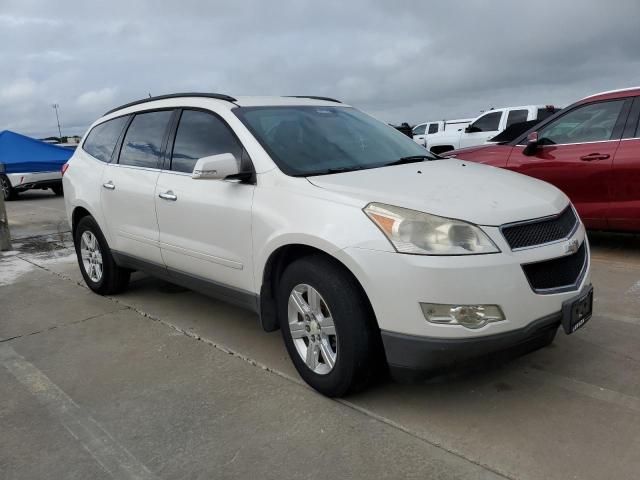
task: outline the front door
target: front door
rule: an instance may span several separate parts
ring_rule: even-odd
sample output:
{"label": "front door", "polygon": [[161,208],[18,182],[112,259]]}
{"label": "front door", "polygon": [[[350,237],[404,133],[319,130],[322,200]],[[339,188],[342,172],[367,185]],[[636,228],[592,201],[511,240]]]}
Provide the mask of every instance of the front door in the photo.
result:
{"label": "front door", "polygon": [[529,157],[523,154],[524,146],[516,146],[512,151],[508,161],[507,168],[544,180],[556,186],[568,195],[589,228],[608,228],[607,219],[610,201],[609,187],[611,180],[613,159],[620,142],[620,136],[616,127],[623,108],[625,100],[616,100],[578,106],[545,126],[538,132],[539,146],[535,154]]}
{"label": "front door", "polygon": [[198,158],[223,153],[231,153],[239,159],[246,155],[239,141],[228,125],[218,116],[210,112],[184,109],[182,113],[176,131],[169,163],[160,174],[155,191],[155,197],[160,233],[160,244],[163,258],[169,270],[225,285],[246,292],[252,292],[254,288],[252,263],[251,208],[255,185],[251,184],[220,180],[204,179],[192,179],[191,174]]}
{"label": "front door", "polygon": [[484,114],[467,127],[466,131],[461,135],[460,142],[460,148],[468,147],[482,144],[499,133],[501,119],[503,114],[502,110],[497,111],[491,111]]}
{"label": "front door", "polygon": [[154,195],[159,173],[159,162],[168,125],[173,111],[163,110],[136,114],[128,128],[121,147],[118,163],[107,164],[103,172],[101,188],[101,200],[104,216],[112,243],[112,248],[118,252],[159,265],[163,264],[159,246],[159,234]]}

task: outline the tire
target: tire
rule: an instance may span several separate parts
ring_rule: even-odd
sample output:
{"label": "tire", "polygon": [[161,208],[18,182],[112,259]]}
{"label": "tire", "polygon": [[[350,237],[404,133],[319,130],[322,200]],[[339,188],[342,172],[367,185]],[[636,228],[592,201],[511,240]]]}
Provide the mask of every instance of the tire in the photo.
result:
{"label": "tire", "polygon": [[9,201],[15,199],[18,193],[13,188],[8,178],[4,175],[0,175],[0,189],[2,192],[5,201]]}
{"label": "tire", "polygon": [[55,185],[51,187],[51,189],[56,196],[62,196],[63,194],[63,188],[62,184],[58,184],[60,185]]}
{"label": "tire", "polygon": [[[285,345],[298,373],[312,388],[329,397],[337,397],[362,389],[368,385],[380,369],[381,347],[379,331],[367,299],[350,274],[340,264],[320,256],[308,256],[294,261],[285,269],[278,286],[278,316]],[[318,354],[311,353],[311,365],[316,365],[314,370],[307,364],[306,357],[313,345]],[[308,319],[304,320],[303,312],[307,312]],[[296,341],[290,323],[294,326]],[[310,289],[316,292],[316,297]]]}
{"label": "tire", "polygon": [[[74,242],[80,270],[87,285],[92,291],[101,295],[108,295],[121,292],[126,289],[130,276],[130,271],[119,267],[115,262],[105,238],[93,217],[85,216],[79,221],[74,234]],[[91,258],[87,258],[88,264],[82,257],[92,253]]]}

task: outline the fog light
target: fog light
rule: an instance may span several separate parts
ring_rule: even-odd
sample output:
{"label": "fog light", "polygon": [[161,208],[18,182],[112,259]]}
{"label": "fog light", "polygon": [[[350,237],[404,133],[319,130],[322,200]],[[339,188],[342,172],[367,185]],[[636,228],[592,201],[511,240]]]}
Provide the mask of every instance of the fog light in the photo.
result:
{"label": "fog light", "polygon": [[499,305],[448,305],[442,304],[420,303],[421,308],[426,320],[432,323],[439,324],[460,325],[472,329],[480,328],[490,323],[505,320],[505,316]]}

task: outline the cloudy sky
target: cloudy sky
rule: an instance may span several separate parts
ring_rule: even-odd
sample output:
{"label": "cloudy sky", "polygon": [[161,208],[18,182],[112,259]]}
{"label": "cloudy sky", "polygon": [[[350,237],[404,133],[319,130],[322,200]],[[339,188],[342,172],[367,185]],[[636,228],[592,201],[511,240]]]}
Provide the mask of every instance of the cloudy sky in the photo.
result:
{"label": "cloudy sky", "polygon": [[539,0],[531,2],[508,0],[429,1],[291,0],[185,0],[127,1],[0,0],[0,127],[39,137],[58,133],[51,103],[59,103],[63,134],[82,134],[87,125],[113,106],[146,96],[181,91],[210,91],[238,95],[316,94],[335,97],[361,108],[383,120],[395,123],[472,116],[487,108],[523,104],[567,104],[594,92],[640,84],[640,0]]}

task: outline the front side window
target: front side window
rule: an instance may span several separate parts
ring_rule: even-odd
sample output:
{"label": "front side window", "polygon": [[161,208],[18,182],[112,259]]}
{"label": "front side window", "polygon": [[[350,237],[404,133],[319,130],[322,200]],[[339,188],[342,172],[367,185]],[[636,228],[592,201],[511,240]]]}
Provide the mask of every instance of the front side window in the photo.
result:
{"label": "front side window", "polygon": [[539,131],[538,135],[540,144],[560,144],[579,143],[610,140],[614,128],[625,100],[617,100],[597,103],[581,106],[560,117]]}
{"label": "front side window", "polygon": [[471,126],[471,132],[481,132],[496,131],[499,129],[499,125],[502,114],[502,112],[493,112],[486,114],[475,121]]}
{"label": "front side window", "polygon": [[296,176],[306,176],[341,172],[346,171],[382,167],[406,157],[426,158],[436,158],[421,146],[397,130],[351,107],[287,106],[274,106],[272,107],[249,107],[237,108],[232,110],[268,152],[274,161],[285,174]]}
{"label": "front side window", "polygon": [[425,133],[426,124],[422,124],[424,125],[419,125],[414,128],[412,132],[414,136],[415,135],[421,135]]}
{"label": "front side window", "polygon": [[109,162],[119,137],[126,123],[128,116],[123,116],[107,121],[96,126],[91,130],[83,144],[83,149],[95,158],[104,162]]}
{"label": "front side window", "polygon": [[173,112],[169,110],[136,114],[128,129],[124,139],[119,159],[119,163],[123,165],[127,165],[152,168],[158,168],[158,164],[162,150],[162,144],[169,121]]}
{"label": "front side window", "polygon": [[430,134],[437,133],[438,131],[438,125],[437,123],[433,123],[429,125],[428,133]]}
{"label": "front side window", "polygon": [[196,162],[199,158],[224,153],[231,153],[239,160],[242,156],[242,146],[225,123],[215,115],[201,111],[185,110],[181,116],[174,143],[171,166],[172,170],[181,172],[192,173]]}
{"label": "front side window", "polygon": [[516,123],[519,123],[527,121],[528,114],[528,110],[524,109],[525,110],[511,110],[508,114],[507,120],[506,127],[508,127]]}

